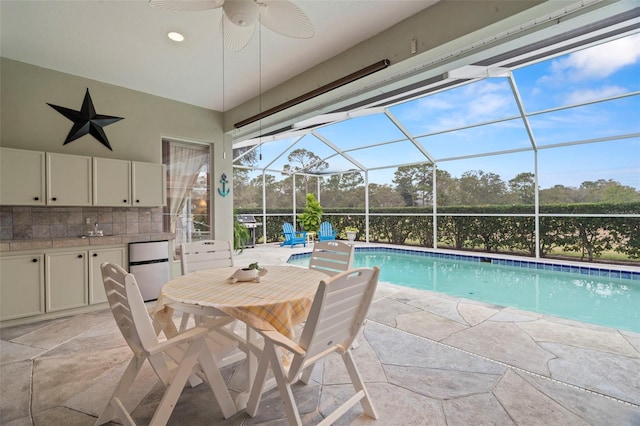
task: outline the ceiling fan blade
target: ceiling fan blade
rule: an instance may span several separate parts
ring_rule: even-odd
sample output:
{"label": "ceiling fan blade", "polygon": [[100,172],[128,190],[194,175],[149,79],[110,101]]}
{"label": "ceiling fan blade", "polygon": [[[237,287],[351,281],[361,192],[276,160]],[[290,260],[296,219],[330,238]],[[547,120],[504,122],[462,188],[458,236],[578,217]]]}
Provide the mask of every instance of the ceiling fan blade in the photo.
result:
{"label": "ceiling fan blade", "polygon": [[275,32],[285,36],[296,38],[310,38],[314,36],[314,29],[312,24],[308,17],[300,8],[290,1],[286,0],[258,0],[260,12],[260,20],[263,25]]}
{"label": "ceiling fan blade", "polygon": [[214,9],[223,6],[225,0],[149,0],[149,6],[170,10],[179,11],[198,11]]}
{"label": "ceiling fan blade", "polygon": [[223,13],[220,25],[220,28],[224,43],[225,48],[235,52],[242,50],[250,41],[254,33],[256,25],[255,22],[249,25],[241,26],[235,24]]}

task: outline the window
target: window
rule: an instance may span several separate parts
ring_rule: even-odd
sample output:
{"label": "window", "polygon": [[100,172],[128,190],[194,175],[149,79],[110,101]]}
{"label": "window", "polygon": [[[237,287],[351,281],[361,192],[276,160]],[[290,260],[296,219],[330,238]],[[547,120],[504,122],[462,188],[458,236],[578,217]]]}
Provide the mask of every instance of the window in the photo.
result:
{"label": "window", "polygon": [[180,244],[205,239],[211,238],[210,225],[210,149],[209,145],[163,140],[163,162],[166,166],[167,174],[167,190],[168,200],[167,205],[164,209],[164,231],[175,234],[175,245],[177,249]]}

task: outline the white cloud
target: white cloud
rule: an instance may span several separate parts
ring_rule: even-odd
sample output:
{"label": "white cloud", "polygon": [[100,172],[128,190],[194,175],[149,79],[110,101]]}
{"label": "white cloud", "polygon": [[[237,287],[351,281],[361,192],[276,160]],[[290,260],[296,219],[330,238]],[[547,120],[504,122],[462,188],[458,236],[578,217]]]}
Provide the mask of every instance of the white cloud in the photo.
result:
{"label": "white cloud", "polygon": [[445,110],[451,109],[455,106],[451,103],[442,98],[430,96],[431,97],[422,98],[419,102],[419,107],[422,109]]}
{"label": "white cloud", "polygon": [[627,92],[627,89],[619,86],[606,86],[601,88],[593,89],[587,89],[577,90],[570,93],[566,96],[566,104],[574,104],[581,103],[593,100],[598,99],[619,95]]}
{"label": "white cloud", "polygon": [[425,121],[425,129],[444,129],[457,127],[515,113],[515,100],[508,84],[504,79],[498,80],[486,80],[470,84],[457,89],[425,98],[419,102],[419,110],[413,111],[412,117],[416,119],[419,115]]}
{"label": "white cloud", "polygon": [[619,39],[570,54],[566,57],[553,61],[552,66],[552,70],[555,75],[554,79],[561,76],[574,81],[604,78],[614,73],[623,67],[634,64],[640,60],[640,33]]}

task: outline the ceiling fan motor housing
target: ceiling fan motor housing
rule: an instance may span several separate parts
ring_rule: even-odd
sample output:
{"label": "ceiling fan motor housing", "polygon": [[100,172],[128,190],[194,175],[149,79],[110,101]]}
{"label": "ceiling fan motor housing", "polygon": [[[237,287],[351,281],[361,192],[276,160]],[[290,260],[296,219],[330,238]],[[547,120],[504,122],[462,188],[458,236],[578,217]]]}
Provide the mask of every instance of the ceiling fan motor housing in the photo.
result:
{"label": "ceiling fan motor housing", "polygon": [[255,24],[259,16],[259,6],[252,0],[227,0],[223,6],[224,11],[230,21],[239,26],[245,27]]}

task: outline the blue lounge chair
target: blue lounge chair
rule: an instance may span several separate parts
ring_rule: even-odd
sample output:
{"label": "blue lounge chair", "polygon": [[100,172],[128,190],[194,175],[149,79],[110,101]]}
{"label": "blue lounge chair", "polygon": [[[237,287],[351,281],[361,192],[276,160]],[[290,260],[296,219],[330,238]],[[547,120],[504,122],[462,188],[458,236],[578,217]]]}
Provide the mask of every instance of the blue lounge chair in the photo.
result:
{"label": "blue lounge chair", "polygon": [[283,231],[284,241],[279,246],[289,245],[293,248],[294,245],[299,244],[303,244],[306,248],[307,237],[307,233],[304,231],[295,231],[291,223],[284,223],[282,227]]}
{"label": "blue lounge chair", "polygon": [[320,228],[318,234],[318,240],[320,241],[324,241],[335,240],[337,235],[337,231],[333,229],[331,223],[325,221],[321,223]]}

